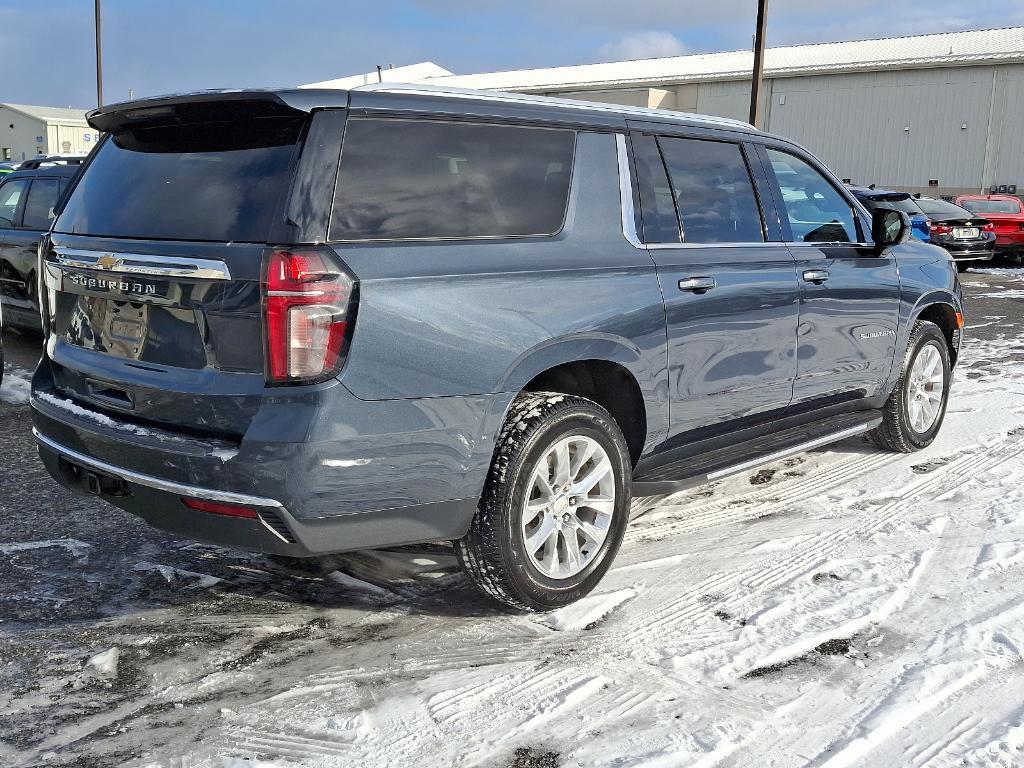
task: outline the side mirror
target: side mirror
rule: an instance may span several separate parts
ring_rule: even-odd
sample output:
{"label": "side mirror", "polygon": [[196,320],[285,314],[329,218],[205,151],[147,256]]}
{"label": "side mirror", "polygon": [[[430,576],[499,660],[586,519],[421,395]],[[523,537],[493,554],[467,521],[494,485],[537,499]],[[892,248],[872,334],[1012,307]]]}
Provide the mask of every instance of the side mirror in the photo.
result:
{"label": "side mirror", "polygon": [[879,253],[889,247],[905,243],[910,239],[912,232],[912,225],[908,214],[894,209],[879,208],[873,211],[872,220],[872,236],[875,246]]}

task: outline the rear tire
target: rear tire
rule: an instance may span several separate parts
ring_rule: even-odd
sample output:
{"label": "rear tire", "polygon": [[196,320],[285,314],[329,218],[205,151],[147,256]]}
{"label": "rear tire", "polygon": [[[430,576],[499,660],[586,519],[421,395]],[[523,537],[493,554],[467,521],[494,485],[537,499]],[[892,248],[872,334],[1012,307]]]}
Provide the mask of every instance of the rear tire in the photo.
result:
{"label": "rear tire", "polygon": [[892,451],[908,453],[919,450],[929,445],[936,437],[944,418],[952,376],[947,341],[938,326],[928,321],[919,321],[912,331],[902,365],[900,377],[884,408],[883,423],[867,435],[880,447]]}
{"label": "rear tire", "polygon": [[566,605],[586,596],[604,576],[620,546],[628,520],[631,491],[631,464],[629,450],[618,425],[606,410],[589,399],[552,392],[526,392],[514,399],[498,439],[481,500],[468,534],[454,544],[461,569],[482,593],[513,608],[543,611]]}

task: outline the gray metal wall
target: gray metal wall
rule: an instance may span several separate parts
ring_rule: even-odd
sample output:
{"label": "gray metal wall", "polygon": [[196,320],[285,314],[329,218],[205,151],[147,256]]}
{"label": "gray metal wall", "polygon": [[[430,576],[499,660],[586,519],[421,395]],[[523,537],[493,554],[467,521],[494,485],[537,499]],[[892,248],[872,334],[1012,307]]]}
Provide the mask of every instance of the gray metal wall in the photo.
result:
{"label": "gray metal wall", "polygon": [[[763,111],[766,130],[794,139],[814,152],[841,177],[860,183],[942,195],[987,191],[991,185],[1017,184],[1019,194],[1024,194],[1024,63],[856,73],[843,73],[769,79],[765,81]],[[748,118],[749,80],[641,87],[550,93],[579,98],[598,97],[605,102],[636,104],[637,94],[656,90],[663,104],[677,109],[744,120]],[[938,180],[938,187],[928,186],[932,179]]]}
{"label": "gray metal wall", "polygon": [[[1024,193],[1024,64],[926,69],[781,78],[765,81],[766,130],[792,138],[810,149],[840,176],[861,183],[946,195],[985,190],[992,184],[1015,184]],[[700,83],[696,111],[745,120],[750,82]],[[931,179],[939,180],[939,187],[928,187]]]}

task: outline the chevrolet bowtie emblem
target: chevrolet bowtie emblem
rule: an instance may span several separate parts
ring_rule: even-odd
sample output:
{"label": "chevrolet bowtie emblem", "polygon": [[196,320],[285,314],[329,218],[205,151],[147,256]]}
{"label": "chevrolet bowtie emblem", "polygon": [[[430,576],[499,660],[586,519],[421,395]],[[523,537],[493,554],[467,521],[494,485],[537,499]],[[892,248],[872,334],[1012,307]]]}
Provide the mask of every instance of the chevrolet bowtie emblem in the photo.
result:
{"label": "chevrolet bowtie emblem", "polygon": [[104,254],[97,259],[96,266],[103,269],[112,269],[120,265],[121,260],[115,257],[111,254]]}

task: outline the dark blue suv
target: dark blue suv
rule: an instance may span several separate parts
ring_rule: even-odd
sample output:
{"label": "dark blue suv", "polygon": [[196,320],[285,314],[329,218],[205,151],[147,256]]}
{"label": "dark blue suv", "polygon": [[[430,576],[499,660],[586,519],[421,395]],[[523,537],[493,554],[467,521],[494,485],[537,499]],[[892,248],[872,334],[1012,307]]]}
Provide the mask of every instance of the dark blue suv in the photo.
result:
{"label": "dark blue suv", "polygon": [[956,271],[945,250],[911,239],[907,215],[889,209],[870,215],[818,161],[794,143],[731,120],[526,96],[391,85],[356,89],[201,93],[102,107],[88,121],[104,134],[39,250],[46,351],[33,379],[34,430],[47,470],[65,486],[101,497],[161,528],[220,544],[295,556],[440,540],[452,541],[464,571],[486,593],[512,606],[545,610],[576,600],[593,588],[612,563],[627,524],[631,495],[667,494],[846,437],[867,434],[887,450],[912,451],[932,442],[942,422],[964,320]]}

